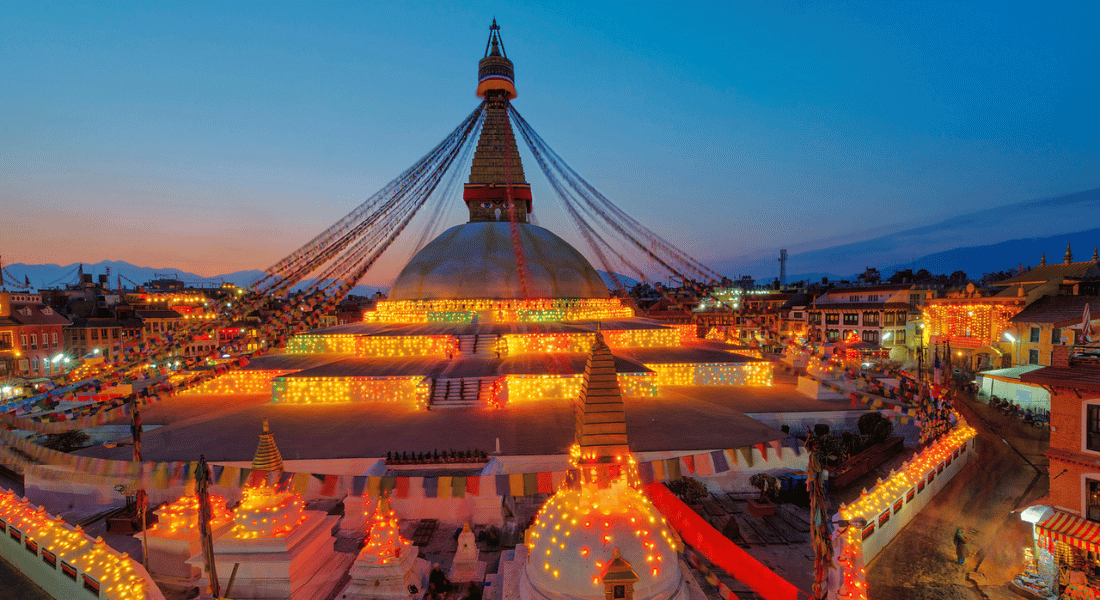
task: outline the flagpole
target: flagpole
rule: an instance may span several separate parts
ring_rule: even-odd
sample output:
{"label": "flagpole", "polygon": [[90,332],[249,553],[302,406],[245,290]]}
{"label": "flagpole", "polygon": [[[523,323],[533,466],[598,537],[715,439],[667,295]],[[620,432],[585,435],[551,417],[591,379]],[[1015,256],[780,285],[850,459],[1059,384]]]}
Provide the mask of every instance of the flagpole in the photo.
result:
{"label": "flagpole", "polygon": [[149,570],[147,530],[147,514],[148,500],[142,477],[142,455],[141,446],[142,424],[136,398],[132,398],[132,419],[131,426],[133,453],[132,459],[135,465],[136,475],[138,484],[136,503],[141,517],[143,566]]}
{"label": "flagpole", "polygon": [[210,588],[211,595],[215,598],[220,598],[220,587],[216,570],[216,564],[214,555],[212,534],[210,524],[212,513],[208,488],[210,481],[209,469],[203,454],[200,458],[196,475],[196,492],[199,503],[199,519],[200,533],[206,570],[209,576]]}

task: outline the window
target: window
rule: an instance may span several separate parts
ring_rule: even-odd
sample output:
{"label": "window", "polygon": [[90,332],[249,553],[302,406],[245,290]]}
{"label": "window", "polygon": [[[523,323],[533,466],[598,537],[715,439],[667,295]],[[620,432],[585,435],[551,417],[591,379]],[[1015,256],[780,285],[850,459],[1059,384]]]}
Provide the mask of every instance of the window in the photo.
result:
{"label": "window", "polygon": [[840,334],[839,330],[835,329],[828,329],[826,332],[826,337],[829,342],[837,342],[840,338]]}
{"label": "window", "polygon": [[896,325],[901,326],[906,324],[907,320],[907,316],[905,312],[898,312],[897,315],[897,320]]}
{"label": "window", "polygon": [[[1040,343],[1040,327],[1031,327],[1030,330],[1029,343]],[[1036,362],[1032,364],[1037,364]]]}
{"label": "window", "polygon": [[1028,364],[1033,365],[1039,365],[1039,349],[1029,349],[1029,360]]}
{"label": "window", "polygon": [[622,599],[626,597],[625,590],[625,585],[615,585],[613,588],[613,598],[618,599]]}
{"label": "window", "polygon": [[32,362],[32,366],[31,371],[35,373],[37,373],[39,369],[38,363],[38,359],[33,357]]}
{"label": "window", "polygon": [[78,339],[81,341],[86,341],[86,332],[84,329],[80,329],[77,333],[78,333]]}
{"label": "window", "polygon": [[849,302],[858,302],[859,300],[859,296],[857,295],[850,295],[848,299],[849,299]]}
{"label": "window", "polygon": [[886,312],[883,316],[883,326],[895,326],[895,312]]}
{"label": "window", "polygon": [[58,345],[58,337],[56,332],[52,332],[54,333],[51,333],[52,347],[57,349]]}
{"label": "window", "polygon": [[91,340],[98,340],[99,338],[99,330],[94,328],[93,328],[89,330],[89,335]]}
{"label": "window", "polygon": [[1051,334],[1051,339],[1050,343],[1053,345],[1059,345],[1061,342],[1061,328],[1052,327]]}
{"label": "window", "polygon": [[872,295],[868,295],[867,301],[871,302],[875,302],[879,301],[879,295],[875,294],[870,294]]}
{"label": "window", "polygon": [[843,325],[859,325],[859,313],[843,313]]}
{"label": "window", "polygon": [[1100,452],[1100,404],[1091,404],[1087,406],[1086,427],[1086,449],[1093,451]]}
{"label": "window", "polygon": [[28,342],[27,335],[21,333],[20,338],[20,347],[23,348],[27,348],[28,346]]}
{"label": "window", "polygon": [[868,343],[877,344],[879,337],[879,332],[875,330],[864,330],[862,333],[862,340]]}
{"label": "window", "polygon": [[879,322],[879,312],[863,312],[863,326],[878,326]]}
{"label": "window", "polygon": [[826,313],[825,316],[825,325],[835,325],[839,324],[839,313]]}
{"label": "window", "polygon": [[919,305],[923,304],[923,295],[919,293],[910,293],[909,296],[910,304]]}
{"label": "window", "polygon": [[808,318],[809,324],[814,325],[820,325],[822,321],[821,312],[812,312],[808,314]]}
{"label": "window", "polygon": [[35,350],[37,349],[37,335],[35,334],[30,334],[30,349]]}
{"label": "window", "polygon": [[792,312],[791,314],[791,318],[796,320],[800,320],[804,317],[802,312]]}
{"label": "window", "polygon": [[902,329],[895,331],[892,337],[893,340],[896,345],[902,345],[906,344],[906,330]]}
{"label": "window", "polygon": [[1087,504],[1086,519],[1090,521],[1100,522],[1100,481],[1090,479],[1086,479],[1087,492],[1086,499]]}

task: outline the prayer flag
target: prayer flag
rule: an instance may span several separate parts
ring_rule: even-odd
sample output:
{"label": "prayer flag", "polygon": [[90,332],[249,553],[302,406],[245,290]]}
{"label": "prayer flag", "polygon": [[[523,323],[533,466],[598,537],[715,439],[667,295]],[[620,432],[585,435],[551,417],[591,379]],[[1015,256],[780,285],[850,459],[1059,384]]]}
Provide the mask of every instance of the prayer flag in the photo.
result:
{"label": "prayer flag", "polygon": [[[451,486],[451,497],[456,498],[464,498],[466,494],[467,488],[468,478],[463,476],[452,477]],[[477,479],[475,477],[468,479]]]}
{"label": "prayer flag", "polygon": [[525,473],[523,476],[523,487],[525,496],[534,495],[538,493],[538,473]]}
{"label": "prayer flag", "polygon": [[552,480],[550,472],[541,472],[537,474],[537,491],[541,494],[549,494],[553,492]]}
{"label": "prayer flag", "polygon": [[730,470],[730,468],[726,458],[725,452],[721,450],[711,451],[711,460],[716,473],[723,473]]}
{"label": "prayer flag", "polygon": [[397,498],[408,498],[410,486],[410,477],[396,477],[395,494]]}
{"label": "prayer flag", "polygon": [[438,477],[437,488],[437,497],[443,499],[451,498],[452,486],[452,477],[448,476]]}

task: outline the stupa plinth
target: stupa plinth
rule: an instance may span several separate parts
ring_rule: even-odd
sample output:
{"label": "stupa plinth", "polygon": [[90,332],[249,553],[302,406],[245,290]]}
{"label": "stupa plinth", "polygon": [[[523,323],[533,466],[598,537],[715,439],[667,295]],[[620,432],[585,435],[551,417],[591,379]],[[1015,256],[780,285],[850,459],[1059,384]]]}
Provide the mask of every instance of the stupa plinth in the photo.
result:
{"label": "stupa plinth", "polygon": [[[182,497],[156,510],[158,522],[147,529],[148,564],[150,573],[159,580],[189,585],[201,576],[201,569],[188,563],[189,558],[201,552],[201,543],[198,521],[198,496],[191,494]],[[232,515],[226,506],[224,497],[210,495],[210,503],[212,508],[211,533],[216,537],[228,531],[233,525]],[[144,535],[140,533],[133,536],[139,539]]]}

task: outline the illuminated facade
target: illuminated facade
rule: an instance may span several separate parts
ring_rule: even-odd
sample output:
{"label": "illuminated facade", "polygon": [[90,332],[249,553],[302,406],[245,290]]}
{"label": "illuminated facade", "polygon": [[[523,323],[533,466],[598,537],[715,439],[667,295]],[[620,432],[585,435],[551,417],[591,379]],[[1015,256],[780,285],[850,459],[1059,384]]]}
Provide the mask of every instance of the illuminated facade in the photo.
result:
{"label": "illuminated facade", "polygon": [[949,345],[954,355],[951,360],[971,370],[978,370],[1011,366],[1014,347],[1010,337],[1004,335],[1011,330],[1011,319],[1024,308],[1026,300],[1020,297],[981,297],[964,293],[964,297],[952,297],[927,300],[923,313],[923,345],[930,358],[938,345]]}

